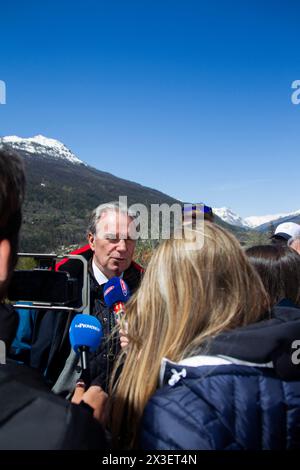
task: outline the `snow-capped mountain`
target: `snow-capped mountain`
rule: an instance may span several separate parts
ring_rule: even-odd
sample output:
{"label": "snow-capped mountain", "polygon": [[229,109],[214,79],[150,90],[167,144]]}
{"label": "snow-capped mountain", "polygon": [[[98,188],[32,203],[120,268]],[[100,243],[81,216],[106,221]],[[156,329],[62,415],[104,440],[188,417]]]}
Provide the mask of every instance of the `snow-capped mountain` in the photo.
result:
{"label": "snow-capped mountain", "polygon": [[[40,135],[37,135],[32,137],[26,138],[15,136],[8,136],[0,138],[0,147],[4,144],[16,150],[27,160],[29,175],[29,182],[34,179],[33,190],[38,186],[44,190],[53,186],[54,182],[60,181],[61,187],[68,187],[64,178],[68,178],[68,184],[76,184],[77,189],[83,185],[83,179],[86,178],[87,183],[91,178],[90,170],[87,175],[85,172],[92,169],[80,159],[60,141]],[[268,230],[270,222],[273,222],[275,226],[282,222],[291,220],[300,224],[300,209],[295,212],[261,216],[252,216],[243,218],[229,208],[222,207],[220,208],[213,208],[214,213],[221,219],[234,227],[245,229],[255,229],[262,232]],[[91,192],[90,187],[95,188],[95,207],[98,200],[111,200],[116,199],[116,194],[131,194],[134,201],[138,191],[136,186],[132,189],[132,183],[117,178],[95,169],[92,171],[97,173],[97,180],[101,179],[101,190],[99,195],[96,190],[97,185],[91,183],[86,190],[88,195]],[[151,189],[141,187],[141,200],[144,200],[144,192],[151,191],[151,201],[161,201],[167,199],[175,201],[168,196]],[[52,198],[59,193],[60,186],[58,186]],[[118,193],[113,192],[117,187],[120,188]],[[57,162],[53,166],[53,160]],[[52,173],[52,178],[48,177]],[[150,201],[147,195],[147,201]],[[86,193],[82,197],[86,197]]]}
{"label": "snow-capped mountain", "polygon": [[234,225],[240,227],[244,227],[249,228],[249,226],[242,217],[241,217],[230,209],[230,208],[223,207],[221,208],[213,208],[213,212],[224,221],[230,224],[230,225]]}
{"label": "snow-capped mountain", "polygon": [[56,159],[62,159],[66,160],[71,163],[76,164],[86,164],[82,161],[73,153],[62,143],[57,140],[44,137],[43,135],[38,135],[28,138],[23,138],[16,136],[7,136],[0,139],[0,146],[5,143],[17,151],[20,150],[29,154],[55,158]]}
{"label": "snow-capped mountain", "polygon": [[248,224],[249,227],[253,228],[272,222],[280,223],[280,219],[292,218],[297,216],[300,215],[300,210],[297,210],[297,211],[289,213],[283,213],[270,215],[260,216],[253,216],[247,217],[243,220]]}
{"label": "snow-capped mountain", "polygon": [[35,253],[48,253],[60,251],[62,246],[81,245],[86,244],[87,214],[101,203],[118,200],[120,195],[128,196],[128,205],[139,203],[145,205],[150,208],[151,204],[164,204],[173,205],[177,200],[154,189],[115,176],[82,163],[69,149],[59,142],[40,136],[24,139],[13,136],[0,139],[0,147],[4,144],[9,148],[14,148],[25,162],[26,176],[26,197],[23,214],[23,223],[20,243],[20,251]]}
{"label": "snow-capped mountain", "polygon": [[300,209],[294,212],[269,215],[261,216],[252,216],[244,218],[244,219],[234,212],[229,208],[224,207],[222,208],[213,208],[214,213],[218,216],[224,221],[228,223],[239,227],[263,230],[263,231],[267,229],[269,223],[273,222],[275,226],[282,222],[289,221],[291,220],[297,222],[300,217]]}

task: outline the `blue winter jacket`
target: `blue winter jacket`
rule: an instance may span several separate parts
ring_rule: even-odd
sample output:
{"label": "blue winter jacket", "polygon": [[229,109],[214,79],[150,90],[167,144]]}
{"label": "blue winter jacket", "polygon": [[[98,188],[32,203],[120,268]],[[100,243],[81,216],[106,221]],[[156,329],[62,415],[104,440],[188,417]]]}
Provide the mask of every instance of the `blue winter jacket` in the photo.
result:
{"label": "blue winter jacket", "polygon": [[300,310],[295,308],[278,308],[274,310],[272,319],[232,331],[215,338],[209,346],[209,354],[187,359],[178,364],[164,361],[162,375],[162,386],[150,400],[145,410],[141,428],[140,444],[143,449],[162,449],[249,450],[272,449],[300,449],[300,340]]}

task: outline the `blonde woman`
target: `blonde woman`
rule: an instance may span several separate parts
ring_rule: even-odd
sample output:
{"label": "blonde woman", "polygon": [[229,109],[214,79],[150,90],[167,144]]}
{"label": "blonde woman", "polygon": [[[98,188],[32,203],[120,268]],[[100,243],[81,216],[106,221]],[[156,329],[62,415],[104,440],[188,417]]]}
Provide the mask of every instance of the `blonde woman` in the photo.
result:
{"label": "blonde woman", "polygon": [[148,449],[263,449],[300,447],[300,382],[290,379],[300,375],[297,366],[288,371],[291,361],[293,339],[300,339],[300,311],[283,323],[280,318],[270,318],[267,296],[261,281],[247,259],[235,238],[220,227],[206,222],[203,249],[190,250],[190,239],[196,234],[191,232],[188,239],[166,241],[158,249],[151,260],[139,291],[132,300],[127,311],[129,338],[123,370],[112,393],[112,432],[117,446],[127,448],[138,446]]}

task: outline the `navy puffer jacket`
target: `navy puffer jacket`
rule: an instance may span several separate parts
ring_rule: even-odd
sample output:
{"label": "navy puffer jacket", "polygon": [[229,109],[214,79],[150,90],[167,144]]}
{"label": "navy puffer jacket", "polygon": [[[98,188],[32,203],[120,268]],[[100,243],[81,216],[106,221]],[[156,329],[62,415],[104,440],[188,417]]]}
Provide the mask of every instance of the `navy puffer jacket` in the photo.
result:
{"label": "navy puffer jacket", "polygon": [[225,450],[300,449],[300,364],[300,355],[295,348],[294,340],[300,340],[300,309],[279,307],[274,310],[272,319],[232,331],[215,338],[209,346],[209,354],[187,359],[178,364],[163,361],[163,385],[150,400],[145,410],[140,435],[140,444],[143,449],[188,449]]}

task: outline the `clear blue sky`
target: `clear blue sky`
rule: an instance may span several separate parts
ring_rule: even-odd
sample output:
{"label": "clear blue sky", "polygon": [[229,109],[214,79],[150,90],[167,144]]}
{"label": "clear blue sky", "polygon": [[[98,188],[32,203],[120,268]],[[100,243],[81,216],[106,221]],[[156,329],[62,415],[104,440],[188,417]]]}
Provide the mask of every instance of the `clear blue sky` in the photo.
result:
{"label": "clear blue sky", "polygon": [[42,1],[11,0],[1,3],[0,48],[0,78],[7,84],[7,105],[0,105],[0,136],[15,134],[24,137],[40,134],[61,140],[81,159],[97,168],[160,190],[184,201],[204,201],[214,206],[227,206],[244,216],[300,210],[299,184],[300,172],[300,107],[291,103],[291,83],[300,77],[300,4],[298,0],[222,0],[214,1],[170,0]]}

